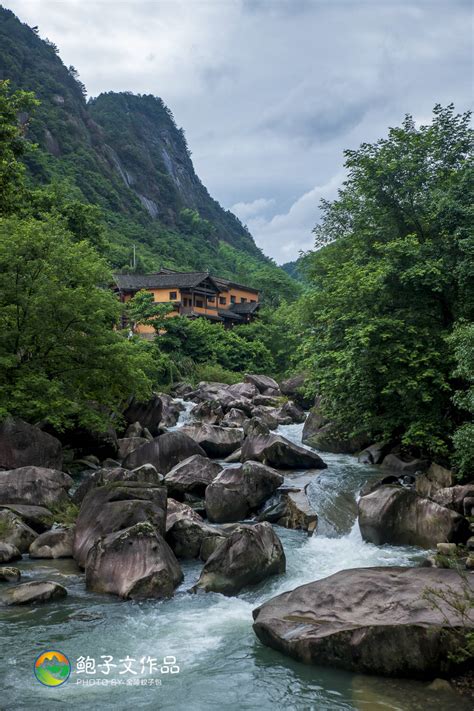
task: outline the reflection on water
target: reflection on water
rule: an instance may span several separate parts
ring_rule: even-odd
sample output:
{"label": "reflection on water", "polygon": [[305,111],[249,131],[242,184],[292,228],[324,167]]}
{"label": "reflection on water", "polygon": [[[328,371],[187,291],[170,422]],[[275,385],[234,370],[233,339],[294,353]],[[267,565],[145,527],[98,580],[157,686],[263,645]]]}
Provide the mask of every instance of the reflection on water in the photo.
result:
{"label": "reflection on water", "polygon": [[[193,560],[183,563],[185,579],[174,598],[168,601],[122,602],[113,597],[86,593],[83,575],[73,561],[22,561],[23,581],[49,578],[67,586],[69,597],[56,603],[32,608],[7,608],[1,614],[3,664],[0,669],[3,692],[0,708],[44,710],[78,708],[120,711],[124,709],[159,709],[163,711],[253,711],[257,710],[374,711],[415,711],[435,708],[463,710],[463,703],[457,695],[446,694],[442,697],[430,691],[425,683],[367,677],[327,668],[306,666],[262,645],[252,632],[252,609],[274,595],[347,568],[363,566],[416,564],[424,554],[418,548],[377,546],[362,541],[355,519],[356,494],[366,480],[378,476],[375,469],[357,464],[353,458],[340,455],[322,455],[329,465],[327,470],[304,473],[311,479],[310,496],[321,517],[318,534],[309,539],[303,532],[277,528],[287,555],[287,572],[233,598],[212,593],[191,595],[186,592],[198,578],[201,564]],[[74,672],[67,684],[55,689],[40,686],[33,676],[32,667],[35,657],[47,648],[59,648],[74,662],[80,656],[89,656],[99,661],[100,655],[111,655],[115,658],[175,655],[182,670],[174,677],[162,677],[162,687],[148,686],[85,687],[76,683],[80,677]],[[297,442],[301,441],[301,426],[280,427],[281,433]]]}

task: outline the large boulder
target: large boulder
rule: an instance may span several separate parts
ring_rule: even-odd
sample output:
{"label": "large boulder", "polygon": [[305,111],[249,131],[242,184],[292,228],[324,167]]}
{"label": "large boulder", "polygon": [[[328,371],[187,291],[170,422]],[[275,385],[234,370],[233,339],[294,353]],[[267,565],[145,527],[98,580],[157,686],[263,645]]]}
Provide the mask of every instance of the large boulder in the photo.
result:
{"label": "large boulder", "polygon": [[257,395],[259,391],[255,385],[250,382],[243,382],[228,386],[228,391],[233,397],[237,399],[246,398],[251,400]]}
{"label": "large boulder", "polygon": [[277,419],[282,420],[282,419],[289,420],[289,424],[294,423],[301,423],[305,422],[306,416],[304,410],[298,405],[292,401],[288,401],[281,406],[278,410],[278,412],[276,415]]}
{"label": "large boulder", "polygon": [[184,427],[179,430],[166,433],[143,445],[127,456],[122,465],[129,469],[134,469],[144,464],[153,464],[159,473],[166,474],[177,464],[193,455],[200,455],[205,456],[205,452],[196,441],[187,435],[184,430]]}
{"label": "large boulder", "polygon": [[308,410],[311,406],[313,402],[313,398],[304,393],[307,377],[305,374],[298,374],[285,380],[280,383],[280,389],[283,395],[287,396],[293,400],[304,409]]}
{"label": "large boulder", "polygon": [[251,526],[241,525],[226,539],[219,545],[215,551],[207,560],[195,589],[200,589],[231,595],[237,594],[242,588],[256,584],[270,576],[285,572],[286,562],[282,544],[269,523],[265,522]]}
{"label": "large boulder", "polygon": [[377,544],[408,545],[420,546],[426,548],[434,548],[438,542],[466,542],[469,532],[467,520],[462,516],[430,500],[419,496],[413,490],[395,485],[384,485],[359,499],[358,506],[360,531],[364,540]]}
{"label": "large boulder", "polygon": [[383,469],[390,470],[405,474],[414,474],[417,472],[426,470],[429,466],[429,460],[407,456],[409,455],[404,456],[393,452],[384,457],[381,465]]}
{"label": "large boulder", "polygon": [[229,402],[235,399],[236,395],[229,391],[229,386],[223,383],[207,382],[204,381],[199,383],[197,389],[186,395],[186,400],[191,400],[195,402],[214,401],[218,402],[221,406],[225,406]]}
{"label": "large boulder", "polygon": [[166,533],[170,531],[177,521],[188,519],[194,521],[203,522],[202,517],[190,506],[182,502],[180,502],[172,498],[167,498]]}
{"label": "large boulder", "polygon": [[146,438],[138,436],[133,436],[131,437],[125,437],[118,440],[118,458],[121,460],[125,459],[130,453],[134,451],[139,447],[147,443],[148,441]]}
{"label": "large boulder", "polygon": [[63,460],[61,444],[58,439],[34,426],[27,423],[20,419],[12,418],[7,418],[0,425],[0,469],[10,470],[32,466],[56,469],[61,469]]}
{"label": "large boulder", "polygon": [[370,445],[361,451],[358,455],[358,462],[365,464],[374,464],[372,465],[380,464],[387,453],[390,446],[389,444],[382,442],[378,442]]}
{"label": "large boulder", "polygon": [[84,567],[90,549],[100,537],[129,527],[140,522],[149,521],[159,533],[164,534],[166,519],[166,487],[144,486],[137,482],[113,482],[92,490],[85,496],[76,522],[73,549],[74,557],[80,566]]}
{"label": "large boulder", "polygon": [[9,543],[4,543],[0,541],[0,564],[7,563],[11,561],[20,559],[23,557],[17,547]]}
{"label": "large boulder", "polygon": [[19,517],[36,532],[42,532],[51,528],[54,522],[54,515],[46,508],[41,506],[14,504],[1,504],[0,509],[7,509],[11,511]]}
{"label": "large boulder", "polygon": [[68,590],[58,583],[50,581],[33,581],[31,582],[23,583],[7,589],[0,596],[0,604],[7,605],[29,605],[47,602],[51,600],[57,600],[66,597]]}
{"label": "large boulder", "polygon": [[463,485],[457,485],[445,488],[439,489],[433,493],[431,497],[433,501],[443,506],[453,510],[465,516],[470,515],[470,512],[465,505],[465,500],[468,500],[474,497],[474,483]]}
{"label": "large boulder", "polygon": [[60,529],[58,528],[41,534],[32,542],[29,548],[29,552],[30,558],[44,558],[48,559],[67,558],[71,558],[73,554],[74,529]]}
{"label": "large boulder", "polygon": [[201,554],[201,551],[204,547],[207,551],[211,544],[215,549],[218,544],[224,541],[226,536],[224,532],[201,521],[191,518],[184,517],[177,520],[171,527],[167,533],[166,539],[174,553],[179,558],[200,558],[205,559],[206,553]]}
{"label": "large boulder", "polygon": [[223,418],[221,422],[222,426],[231,427],[236,427],[241,428],[248,419],[248,415],[242,410],[237,408],[231,408],[226,414]]}
{"label": "large boulder", "polygon": [[9,544],[15,547],[22,553],[26,553],[33,541],[37,538],[38,534],[32,529],[19,517],[11,511],[3,508],[0,512],[0,541],[5,544]]}
{"label": "large boulder", "polygon": [[316,452],[311,451],[295,444],[280,435],[272,434],[267,435],[253,436],[247,436],[244,441],[242,447],[242,461],[253,460],[262,462],[278,469],[317,469],[326,468],[326,465]]}
{"label": "large boulder", "polygon": [[211,483],[222,470],[222,467],[208,458],[201,455],[194,455],[174,466],[166,476],[164,481],[171,496],[181,498],[185,493],[189,493],[199,496],[204,496],[206,487]]}
{"label": "large boulder", "polygon": [[252,419],[243,424],[245,434],[248,434],[247,427],[250,423],[258,422],[262,428],[269,431],[277,429],[279,422],[273,413],[274,413],[275,409],[262,406],[258,406],[252,408]]}
{"label": "large boulder", "polygon": [[424,497],[431,498],[434,493],[440,489],[451,487],[454,483],[454,477],[452,472],[438,464],[432,462],[426,471],[418,473],[416,477],[415,486],[417,493]]}
{"label": "large boulder", "polygon": [[191,409],[190,414],[193,420],[208,424],[216,424],[220,422],[224,415],[224,412],[220,403],[215,400],[201,402]]}
{"label": "large boulder", "polygon": [[170,395],[161,393],[159,397],[161,398],[163,406],[162,409],[162,414],[160,426],[163,427],[172,427],[177,424],[181,411],[183,411],[184,407],[182,403],[173,399]]}
{"label": "large boulder", "polygon": [[212,457],[226,457],[240,447],[243,438],[243,434],[239,429],[203,424],[182,427],[180,431],[199,444],[206,453]]}
{"label": "large boulder", "polygon": [[61,505],[69,501],[68,491],[74,482],[70,476],[58,470],[32,466],[28,466],[17,469],[0,472],[0,504],[19,504],[40,506],[47,508],[51,506]]}
{"label": "large boulder", "polygon": [[289,491],[284,497],[286,507],[283,515],[278,519],[277,523],[287,528],[307,531],[308,535],[312,535],[316,530],[318,522],[318,516],[310,502],[307,495],[307,489],[308,483],[304,488],[299,491]]}
{"label": "large boulder", "polygon": [[181,569],[171,549],[152,524],[148,522],[141,522],[123,530],[109,534],[96,542],[89,552],[86,564],[86,588],[94,592],[115,594],[127,599],[162,598],[170,597],[183,578]]}
{"label": "large boulder", "polygon": [[[433,677],[449,673],[457,666],[455,654],[465,645],[465,634],[474,630],[472,621],[463,621],[452,602],[464,596],[464,586],[472,588],[472,575],[465,583],[457,571],[428,568],[401,568],[377,567],[342,571],[324,579],[301,586],[271,599],[253,611],[255,633],[264,644],[304,663],[336,667],[368,674],[403,677]],[[440,591],[435,604],[428,597],[428,590]]]}
{"label": "large boulder", "polygon": [[321,417],[320,413],[310,413],[304,424],[302,442],[323,452],[355,454],[370,442],[366,435],[350,436],[343,432],[332,423],[324,423],[320,427],[316,427],[316,422],[320,421]]}
{"label": "large boulder", "polygon": [[5,566],[0,567],[0,582],[18,582],[21,577],[21,573],[19,569],[15,567]]}
{"label": "large boulder", "polygon": [[247,374],[244,379],[244,383],[249,383],[255,386],[260,393],[265,394],[270,390],[276,394],[280,394],[280,389],[278,383],[272,378],[268,376],[263,375]]}
{"label": "large boulder", "polygon": [[267,466],[255,461],[248,461],[240,467],[234,468],[228,468],[222,471],[206,489],[205,499],[206,511],[209,520],[219,523],[224,522],[234,522],[244,519],[250,512],[255,510],[274,493],[283,482],[283,478],[278,472]]}
{"label": "large boulder", "polygon": [[310,410],[304,424],[302,436],[302,441],[312,447],[312,439],[317,435],[320,430],[327,422],[327,418],[323,415],[322,410],[321,398],[317,395],[313,406]]}
{"label": "large boulder", "polygon": [[163,401],[159,395],[155,394],[146,402],[141,402],[134,399],[131,400],[123,414],[127,423],[132,424],[138,421],[142,426],[147,428],[153,435],[157,435],[159,430],[163,412]]}
{"label": "large boulder", "polygon": [[82,481],[72,496],[72,501],[76,504],[80,504],[83,500],[87,493],[93,489],[106,484],[119,481],[124,482],[137,482],[144,486],[159,486],[164,478],[159,474],[154,466],[150,464],[146,464],[131,470],[120,467],[103,468],[96,471]]}

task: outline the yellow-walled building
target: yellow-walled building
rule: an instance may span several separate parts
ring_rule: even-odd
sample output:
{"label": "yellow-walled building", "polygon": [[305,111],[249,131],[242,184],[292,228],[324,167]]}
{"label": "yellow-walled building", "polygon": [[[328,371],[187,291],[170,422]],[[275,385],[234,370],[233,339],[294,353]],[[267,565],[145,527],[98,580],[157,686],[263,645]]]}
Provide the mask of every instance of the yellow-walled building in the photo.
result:
{"label": "yellow-walled building", "polygon": [[[129,301],[138,291],[145,290],[153,294],[155,303],[171,304],[175,307],[170,316],[184,315],[191,318],[204,317],[223,324],[227,327],[250,322],[255,316],[259,307],[259,291],[223,278],[213,276],[206,272],[180,272],[163,269],[158,272],[150,274],[114,274],[115,290],[122,302]],[[136,331],[146,337],[153,335],[153,328],[144,324],[137,327]]]}

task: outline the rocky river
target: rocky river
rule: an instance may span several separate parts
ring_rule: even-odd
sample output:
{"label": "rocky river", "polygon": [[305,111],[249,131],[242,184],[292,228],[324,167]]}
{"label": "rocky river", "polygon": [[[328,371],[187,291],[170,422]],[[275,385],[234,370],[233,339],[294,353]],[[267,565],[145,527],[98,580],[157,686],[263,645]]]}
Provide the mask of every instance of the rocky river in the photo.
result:
{"label": "rocky river", "polygon": [[[0,709],[105,709],[159,709],[163,711],[205,710],[234,711],[276,710],[355,711],[416,711],[431,708],[461,711],[470,705],[445,682],[386,678],[353,673],[329,667],[305,665],[261,643],[252,628],[254,610],[276,595],[347,569],[398,566],[420,566],[428,551],[414,546],[375,545],[362,539],[357,520],[357,500],[361,489],[381,478],[377,467],[359,463],[353,455],[320,453],[328,468],[284,471],[284,487],[304,484],[309,506],[317,513],[318,525],[313,537],[306,531],[272,525],[285,550],[286,570],[228,597],[216,592],[189,594],[199,579],[203,564],[201,560],[179,560],[184,578],[169,600],[127,600],[86,590],[85,576],[73,558],[44,559],[25,556],[13,564],[21,570],[21,581],[50,580],[67,588],[67,597],[41,605],[11,605],[1,610],[2,665],[0,675],[2,690]],[[37,683],[32,670],[36,657],[49,648],[66,654],[72,667],[68,682],[55,689]],[[303,423],[280,424],[274,432],[313,453],[302,442]],[[177,423],[166,428],[172,432],[188,426],[194,402],[177,400],[182,409]],[[238,467],[238,463],[217,460],[225,470]]]}

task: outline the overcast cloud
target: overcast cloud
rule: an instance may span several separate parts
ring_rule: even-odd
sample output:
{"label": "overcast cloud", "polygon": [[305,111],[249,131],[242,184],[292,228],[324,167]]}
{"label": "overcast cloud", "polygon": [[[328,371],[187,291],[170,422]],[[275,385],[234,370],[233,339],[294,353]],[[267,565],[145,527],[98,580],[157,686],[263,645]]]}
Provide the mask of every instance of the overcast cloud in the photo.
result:
{"label": "overcast cloud", "polygon": [[458,111],[469,108],[472,83],[472,4],[461,0],[233,0],[131,0],[122,3],[111,0],[7,0],[3,4],[58,45],[63,62],[75,65],[91,96],[110,90],[160,95],[174,113],[177,123],[185,129],[198,175],[214,197],[237,214],[249,228],[261,248],[280,263],[296,258],[300,250],[312,246],[312,229],[317,220],[319,199],[334,197],[343,178],[343,150],[384,136],[388,126],[398,124],[408,111],[420,122],[428,121],[434,104],[454,102]]}

